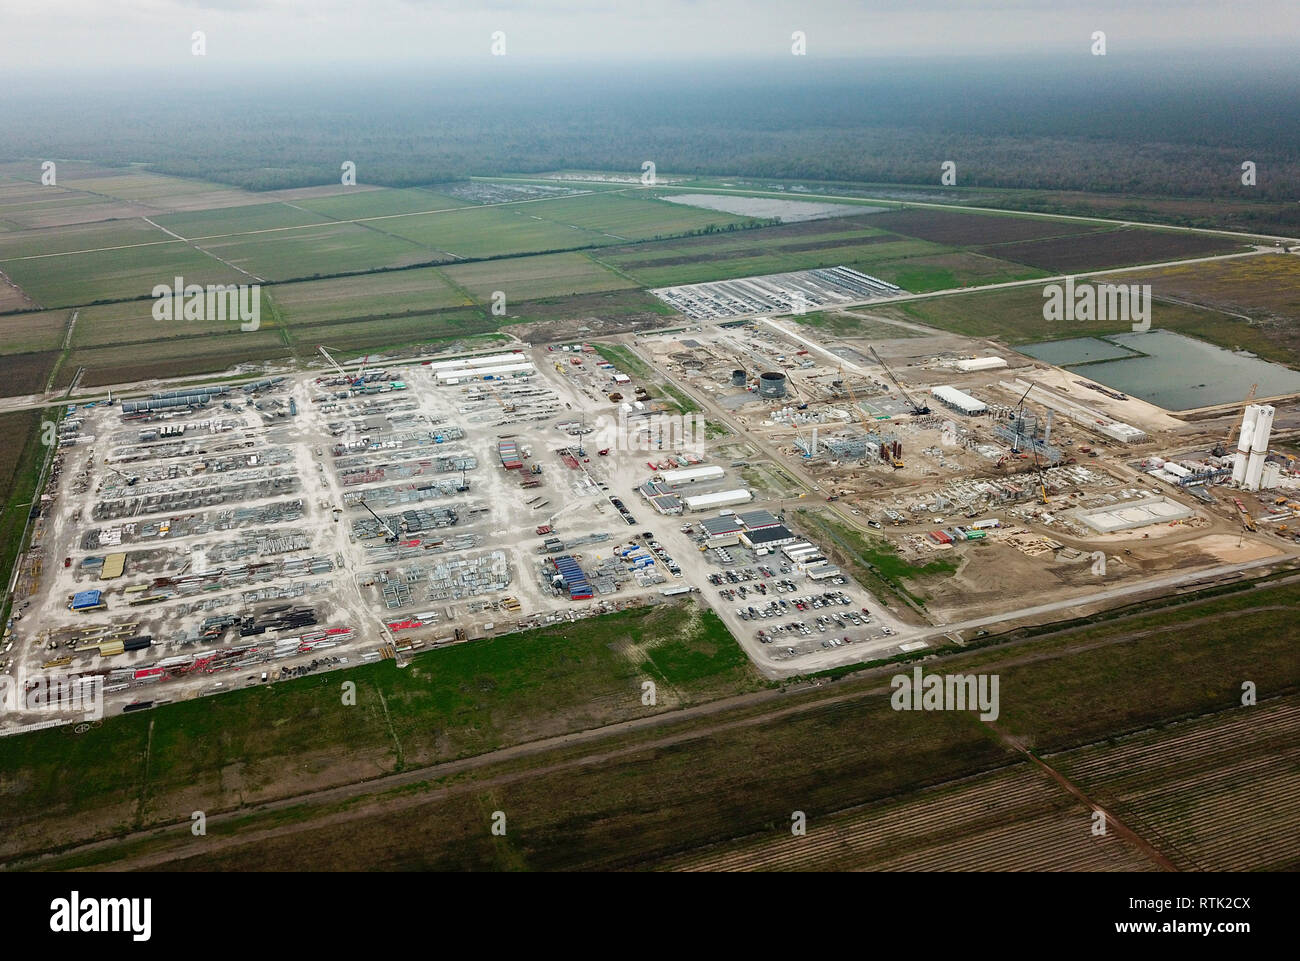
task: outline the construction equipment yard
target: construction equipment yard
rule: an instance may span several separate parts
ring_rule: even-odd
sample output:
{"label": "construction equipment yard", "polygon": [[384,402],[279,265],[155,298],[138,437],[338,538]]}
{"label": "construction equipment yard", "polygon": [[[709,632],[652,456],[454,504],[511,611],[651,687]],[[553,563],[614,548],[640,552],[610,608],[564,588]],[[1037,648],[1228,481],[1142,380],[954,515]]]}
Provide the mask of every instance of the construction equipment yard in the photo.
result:
{"label": "construction equipment yard", "polygon": [[1183,419],[1044,365],[952,334],[908,330],[870,344],[781,319],[754,318],[585,343],[516,346],[456,357],[341,363],[324,347],[325,367],[67,406],[32,543],[17,574],[4,670],[27,679],[47,671],[100,683],[110,712],[245,686],[445,645],[692,594],[715,609],[761,671],[775,678],[922,650],[1062,611],[1078,614],[1181,585],[1200,584],[1294,558],[1295,458],[1284,451],[1252,452],[1272,491],[1215,493],[1231,477],[1233,450],[1207,446],[1235,418]]}

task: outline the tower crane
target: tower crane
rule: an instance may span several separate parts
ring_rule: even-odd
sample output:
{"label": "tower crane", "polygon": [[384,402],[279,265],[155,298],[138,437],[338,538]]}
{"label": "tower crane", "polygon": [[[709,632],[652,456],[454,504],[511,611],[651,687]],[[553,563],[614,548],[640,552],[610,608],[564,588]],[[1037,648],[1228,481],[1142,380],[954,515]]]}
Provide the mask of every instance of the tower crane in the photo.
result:
{"label": "tower crane", "polygon": [[898,389],[911,408],[914,416],[923,416],[931,413],[930,408],[924,404],[919,404],[909,395],[901,382],[874,349],[868,345],[869,351],[874,359],[882,368],[891,381]]}

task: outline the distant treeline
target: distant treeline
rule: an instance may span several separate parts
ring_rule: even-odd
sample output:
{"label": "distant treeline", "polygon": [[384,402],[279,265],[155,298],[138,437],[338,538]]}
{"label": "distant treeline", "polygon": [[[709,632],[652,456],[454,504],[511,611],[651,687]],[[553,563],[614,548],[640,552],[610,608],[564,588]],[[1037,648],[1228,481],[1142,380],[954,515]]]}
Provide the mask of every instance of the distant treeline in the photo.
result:
{"label": "distant treeline", "polygon": [[[626,71],[603,76],[502,74],[489,82],[405,75],[351,82],[339,77],[271,81],[246,78],[212,86],[177,79],[166,84],[113,80],[71,89],[0,87],[0,115],[7,116],[1,151],[10,158],[64,157],[112,163],[145,162],[162,172],[206,178],[258,190],[337,182],[343,161],[356,162],[358,182],[395,186],[437,183],[477,174],[583,169],[639,171],[651,159],[661,173],[938,185],[943,161],[956,162],[958,186],[1063,190],[1277,202],[1300,200],[1300,102],[1288,72],[1246,74],[1154,64],[1141,72],[1084,62],[1067,71],[1050,64],[961,68],[916,64],[866,71],[851,66],[801,71],[791,66],[743,72]],[[1256,186],[1241,184],[1243,161],[1257,164]]]}

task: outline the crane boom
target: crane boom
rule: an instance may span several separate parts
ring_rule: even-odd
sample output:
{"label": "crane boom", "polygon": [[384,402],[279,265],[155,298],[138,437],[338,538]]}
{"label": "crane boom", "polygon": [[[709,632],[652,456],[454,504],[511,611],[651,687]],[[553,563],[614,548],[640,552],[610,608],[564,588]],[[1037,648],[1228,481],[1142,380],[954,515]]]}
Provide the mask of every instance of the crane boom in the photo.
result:
{"label": "crane boom", "polygon": [[324,346],[318,346],[318,351],[344,378],[350,377],[344,369],[327,350]]}
{"label": "crane boom", "polygon": [[[1244,411],[1242,421],[1233,420],[1230,424],[1226,435],[1222,442],[1211,451],[1214,456],[1221,457],[1231,453],[1231,443],[1234,435],[1244,420]],[[1258,383],[1254,383],[1250,388],[1243,403],[1243,408],[1250,405],[1256,394],[1258,387]]]}
{"label": "crane boom", "polygon": [[396,540],[399,536],[387,523],[374,512],[363,499],[360,503],[375,519],[388,534],[392,540]]}
{"label": "crane boom", "polygon": [[919,416],[928,415],[931,411],[927,405],[919,404],[912,399],[901,382],[889,367],[872,347],[867,347],[872,356],[885,372],[889,379],[898,389],[911,408],[914,415]]}
{"label": "crane boom", "polygon": [[[839,377],[849,394],[852,408],[868,435],[874,432],[872,424],[867,419],[865,414],[858,405],[855,394],[850,383],[845,377],[842,363],[839,368]],[[891,451],[889,458],[891,464],[895,469],[904,468],[904,463],[899,457],[894,456]]]}

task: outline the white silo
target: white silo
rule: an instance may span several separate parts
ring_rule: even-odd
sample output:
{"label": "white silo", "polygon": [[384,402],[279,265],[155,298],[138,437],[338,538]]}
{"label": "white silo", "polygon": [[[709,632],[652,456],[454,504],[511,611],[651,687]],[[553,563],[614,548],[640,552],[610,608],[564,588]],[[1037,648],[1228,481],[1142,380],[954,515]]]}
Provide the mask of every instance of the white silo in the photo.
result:
{"label": "white silo", "polygon": [[1245,411],[1242,417],[1242,431],[1236,439],[1236,455],[1232,462],[1232,483],[1241,484],[1245,479],[1245,468],[1251,457],[1251,441],[1255,434],[1255,423],[1256,417],[1260,416],[1260,405],[1250,403],[1245,406]]}
{"label": "white silo", "polygon": [[1255,423],[1259,413],[1259,405],[1246,405],[1237,445],[1232,476],[1233,483],[1240,485],[1245,480]]}
{"label": "white silo", "polygon": [[1260,406],[1254,429],[1249,460],[1243,486],[1245,490],[1257,491],[1260,486],[1264,465],[1267,455],[1272,423],[1274,418],[1275,410],[1271,405]]}

